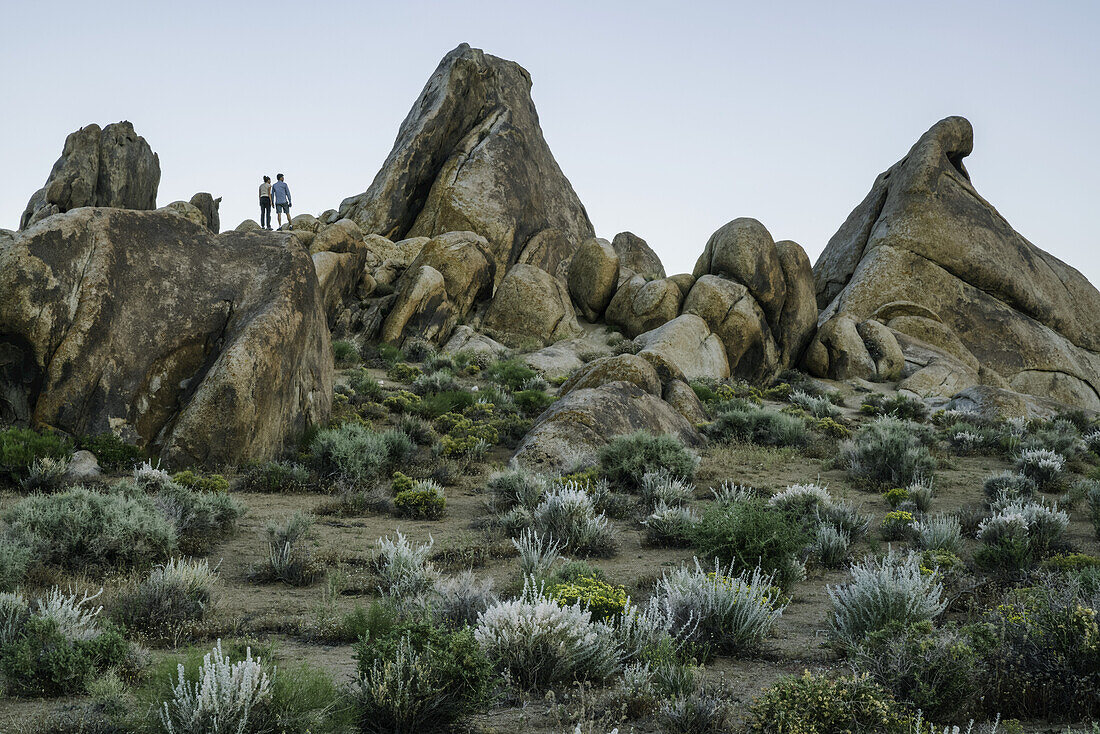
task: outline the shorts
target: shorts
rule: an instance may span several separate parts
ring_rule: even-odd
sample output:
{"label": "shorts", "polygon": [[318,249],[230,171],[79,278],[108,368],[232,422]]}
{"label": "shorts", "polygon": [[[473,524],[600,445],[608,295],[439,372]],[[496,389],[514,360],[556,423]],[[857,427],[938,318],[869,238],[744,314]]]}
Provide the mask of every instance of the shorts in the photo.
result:
{"label": "shorts", "polygon": [[276,213],[285,213],[289,216],[291,205],[288,203],[276,203]]}

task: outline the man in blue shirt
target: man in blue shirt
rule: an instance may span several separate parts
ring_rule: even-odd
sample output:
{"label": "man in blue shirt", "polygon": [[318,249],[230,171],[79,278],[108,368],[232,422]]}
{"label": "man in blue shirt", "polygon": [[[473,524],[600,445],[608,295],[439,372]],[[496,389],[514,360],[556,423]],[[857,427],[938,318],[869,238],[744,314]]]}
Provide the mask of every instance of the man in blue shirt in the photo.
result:
{"label": "man in blue shirt", "polygon": [[278,173],[276,182],[272,187],[272,192],[275,202],[278,225],[282,226],[281,216],[285,211],[288,221],[287,228],[292,230],[290,213],[291,203],[291,194],[288,186],[284,180],[284,174]]}

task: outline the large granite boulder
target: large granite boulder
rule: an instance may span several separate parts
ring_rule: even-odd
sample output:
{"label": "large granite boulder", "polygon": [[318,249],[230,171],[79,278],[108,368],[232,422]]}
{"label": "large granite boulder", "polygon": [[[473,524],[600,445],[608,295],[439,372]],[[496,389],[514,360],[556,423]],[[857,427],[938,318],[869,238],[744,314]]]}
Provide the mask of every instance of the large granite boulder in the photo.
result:
{"label": "large granite boulder", "polygon": [[649,246],[645,240],[630,232],[621,232],[615,236],[611,243],[613,248],[618,255],[622,267],[649,280],[663,279],[667,276],[660,258]]}
{"label": "large granite boulder", "polygon": [[568,272],[568,290],[574,302],[588,321],[595,322],[603,313],[616,290],[619,278],[619,256],[610,243],[603,239],[589,238],[578,249],[571,261]]}
{"label": "large granite boulder", "polygon": [[592,388],[613,382],[629,382],[655,396],[662,396],[662,385],[655,369],[645,358],[630,354],[621,354],[600,358],[592,361],[579,370],[560,387],[559,395],[563,396],[575,390]]}
{"label": "large granite boulder", "polygon": [[668,434],[676,436],[689,446],[699,446],[702,441],[700,435],[680,413],[666,402],[629,382],[612,382],[595,388],[577,389],[557,401],[541,415],[515,452],[514,461],[521,465],[548,471],[567,470],[579,460],[590,459],[614,437],[645,430],[656,434]]}
{"label": "large granite boulder", "polygon": [[521,263],[512,267],[501,282],[492,301],[485,313],[481,326],[486,333],[506,345],[514,347],[534,342],[545,345],[561,340],[580,336],[582,331],[576,319],[572,303],[565,285],[537,267]]}
{"label": "large granite boulder", "polygon": [[445,340],[452,323],[452,312],[447,296],[445,279],[439,271],[427,264],[410,271],[410,276],[396,298],[381,328],[381,339],[387,343],[400,344],[408,337],[415,337],[437,342]]}
{"label": "large granite boulder", "polygon": [[366,268],[371,259],[371,252],[358,226],[350,220],[342,219],[331,225],[319,225],[316,231],[310,231],[305,228],[293,230],[293,236],[307,245],[312,257],[320,286],[329,324],[334,323],[345,304],[357,295],[363,282]]}
{"label": "large granite boulder", "polygon": [[608,305],[604,317],[605,323],[619,330],[628,338],[632,338],[665,324],[678,316],[684,299],[684,293],[677,281],[670,278],[648,281],[642,275],[635,275],[626,282],[620,285]]}
{"label": "large granite boulder", "polygon": [[51,217],[18,234],[0,236],[0,412],[5,420],[51,427],[73,434],[94,434],[114,430],[130,435],[152,453],[176,466],[189,464],[220,465],[273,458],[308,427],[326,421],[331,401],[333,373],[330,339],[314,267],[307,252],[290,235],[232,232],[217,236],[171,212],[86,208]]}
{"label": "large granite boulder", "polygon": [[592,226],[583,206],[546,145],[530,93],[531,75],[517,64],[462,44],[443,58],[400,127],[395,145],[367,192],[342,201],[338,216],[352,218],[367,232],[380,234],[391,239],[436,235],[451,231],[474,231],[488,239],[499,280],[539,234],[550,230],[557,235],[543,238],[543,245],[554,244],[529,255],[523,262],[554,273],[582,241],[594,235]]}
{"label": "large granite boulder", "polygon": [[43,188],[32,196],[20,220],[20,228],[25,229],[47,217],[81,207],[109,207],[144,210],[154,209],[161,175],[158,157],[143,138],[137,134],[129,121],[123,121],[101,128],[95,124],[88,125],[70,134],[66,139],[61,157],[56,161]]}
{"label": "large granite boulder", "polygon": [[212,233],[217,234],[221,231],[219,210],[222,197],[214,198],[210,193],[200,192],[193,195],[189,202],[193,206],[197,208],[202,214],[205,221],[205,225]]}
{"label": "large granite boulder", "polygon": [[647,360],[655,367],[662,381],[673,379],[724,379],[731,376],[725,348],[720,338],[711,331],[705,320],[694,314],[685,313],[673,320],[635,338],[634,343],[639,349],[638,356]]}
{"label": "large granite boulder", "polygon": [[764,313],[745,285],[719,276],[706,274],[697,280],[684,302],[683,313],[699,316],[720,339],[725,348],[727,364],[734,368],[736,376],[758,382],[776,371],[778,361],[776,344]]}
{"label": "large granite boulder", "polygon": [[[1030,243],[977,193],[962,162],[974,147],[971,123],[958,116],[938,122],[921,137],[905,157],[877,178],[870,192],[831,239],[814,267],[822,330],[832,320],[844,317],[859,323],[892,304],[908,304],[894,318],[881,314],[876,317],[893,330],[910,334],[960,364],[980,364],[1019,392],[1050,397],[1071,405],[1100,409],[1100,294],[1079,272]],[[917,315],[922,321],[901,317]]]}

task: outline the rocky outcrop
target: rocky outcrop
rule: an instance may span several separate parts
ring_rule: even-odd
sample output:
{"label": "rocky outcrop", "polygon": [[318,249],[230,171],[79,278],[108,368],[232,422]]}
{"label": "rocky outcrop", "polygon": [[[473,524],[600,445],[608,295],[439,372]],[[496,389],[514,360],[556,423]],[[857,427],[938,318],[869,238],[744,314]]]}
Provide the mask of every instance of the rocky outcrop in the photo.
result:
{"label": "rocky outcrop", "polygon": [[689,380],[698,378],[723,379],[731,376],[722,340],[711,332],[706,322],[695,314],[684,314],[653,330],[642,334],[635,338],[634,343],[639,348],[638,355],[652,364],[663,382],[673,379]]}
{"label": "rocky outcrop", "polygon": [[977,377],[974,365],[986,367],[986,382],[1004,381],[1012,389],[1087,408],[1100,407],[1100,294],[1079,272],[1028,242],[976,191],[962,162],[973,148],[973,131],[967,120],[951,116],[930,128],[903,159],[877,178],[869,194],[833,236],[814,267],[822,333],[835,319],[846,318],[858,323],[874,317],[896,332],[904,333],[943,356],[942,371],[950,364],[964,364],[964,378]]}
{"label": "rocky outcrop", "polygon": [[537,267],[525,264],[517,264],[511,268],[500,284],[484,316],[481,326],[486,333],[508,346],[517,346],[534,341],[543,345],[578,336],[582,333],[565,285]]}
{"label": "rocky outcrop", "polygon": [[530,94],[531,76],[519,65],[462,44],[443,58],[400,127],[395,145],[367,192],[344,200],[337,216],[353,218],[365,231],[394,239],[436,235],[451,231],[474,231],[487,239],[499,279],[537,239],[541,243],[522,261],[556,274],[559,266],[594,231],[582,204],[554,159],[544,139]]}
{"label": "rocky outcrop", "polygon": [[645,240],[630,232],[621,232],[615,236],[611,243],[613,248],[618,255],[622,267],[649,280],[662,279],[666,277],[665,270],[658,255],[651,249]]}
{"label": "rocky outcrop", "polygon": [[55,216],[16,236],[0,237],[0,350],[22,373],[0,370],[2,412],[20,422],[52,427],[76,435],[115,430],[131,436],[153,453],[177,466],[191,463],[218,465],[271,458],[309,426],[326,420],[332,395],[332,355],[318,284],[308,254],[290,235],[231,233],[218,236],[169,212],[87,208]]}
{"label": "rocky outcrop", "polygon": [[650,394],[657,396],[662,395],[662,385],[655,369],[646,359],[632,354],[623,354],[600,358],[589,363],[582,368],[561,386],[559,395],[563,396],[575,390],[593,388],[613,382],[628,382],[635,385]]}
{"label": "rocky outcrop", "polygon": [[494,360],[503,358],[508,351],[507,347],[465,325],[460,325],[454,331],[443,347],[442,352],[446,354],[454,354],[460,352],[466,352],[474,354],[483,354]]}
{"label": "rocky outcrop", "polygon": [[593,323],[602,315],[617,288],[620,268],[619,257],[609,242],[603,239],[589,238],[578,249],[571,261],[568,272],[568,290],[585,319]]}
{"label": "rocky outcrop", "polygon": [[448,301],[444,276],[437,270],[426,264],[410,271],[406,284],[398,294],[382,326],[381,339],[387,343],[400,344],[408,335],[432,341],[444,341],[453,315]]}
{"label": "rocky outcrop", "polygon": [[675,280],[668,278],[659,280],[647,281],[641,274],[632,277],[618,288],[607,307],[604,318],[607,324],[622,331],[626,337],[632,338],[665,324],[678,316],[684,299],[684,292]]}
{"label": "rocky outcrop", "polygon": [[32,196],[20,220],[20,228],[25,229],[50,216],[82,207],[109,207],[144,210],[154,209],[161,175],[158,157],[143,138],[137,135],[131,122],[123,121],[101,128],[93,123],[70,134],[66,139],[61,156],[54,165],[44,186]]}
{"label": "rocky outcrop", "polygon": [[222,197],[215,198],[209,193],[201,192],[193,195],[189,202],[193,206],[197,208],[203,215],[206,227],[214,234],[220,233],[220,217],[219,210]]}
{"label": "rocky outcrop", "polygon": [[372,254],[357,225],[350,220],[345,219],[328,226],[319,227],[318,231],[310,231],[304,228],[293,230],[293,236],[308,247],[312,257],[320,286],[326,314],[330,325],[335,322],[346,302],[356,296],[362,284],[366,267]]}
{"label": "rocky outcrop", "polygon": [[614,437],[643,430],[658,434],[670,434],[679,438],[689,446],[701,444],[701,436],[684,417],[666,402],[629,382],[612,382],[595,388],[577,389],[557,401],[542,414],[517,449],[513,459],[518,464],[550,471],[568,470],[578,459],[591,458]]}

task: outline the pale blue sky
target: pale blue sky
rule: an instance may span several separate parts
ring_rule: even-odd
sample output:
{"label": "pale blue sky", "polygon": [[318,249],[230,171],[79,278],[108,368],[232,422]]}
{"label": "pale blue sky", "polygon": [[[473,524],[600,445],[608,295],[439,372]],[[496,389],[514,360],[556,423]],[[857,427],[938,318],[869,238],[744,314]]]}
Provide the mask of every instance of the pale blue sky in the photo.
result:
{"label": "pale blue sky", "polygon": [[544,2],[110,2],[3,2],[4,39],[0,47],[0,227],[14,228],[29,196],[43,183],[68,133],[82,125],[129,119],[160,155],[163,174],[158,203],[162,205],[204,189],[222,197],[223,227],[258,216],[253,202],[260,175],[286,172],[298,211],[318,213],[366,189],[392,145],[400,122],[441,57],[462,41],[523,64],[534,78],[533,93],[547,140],[603,237],[628,229],[647,239],[672,272],[690,270],[711,232],[735,216],[756,216],[779,239],[795,239],[815,258],[877,175],[902,156],[925,129],[945,115],[962,114],[974,123],[977,147],[967,163],[976,187],[1022,234],[1100,283],[1100,229],[1097,225],[1100,159],[1100,2],[778,2],[766,3]]}

